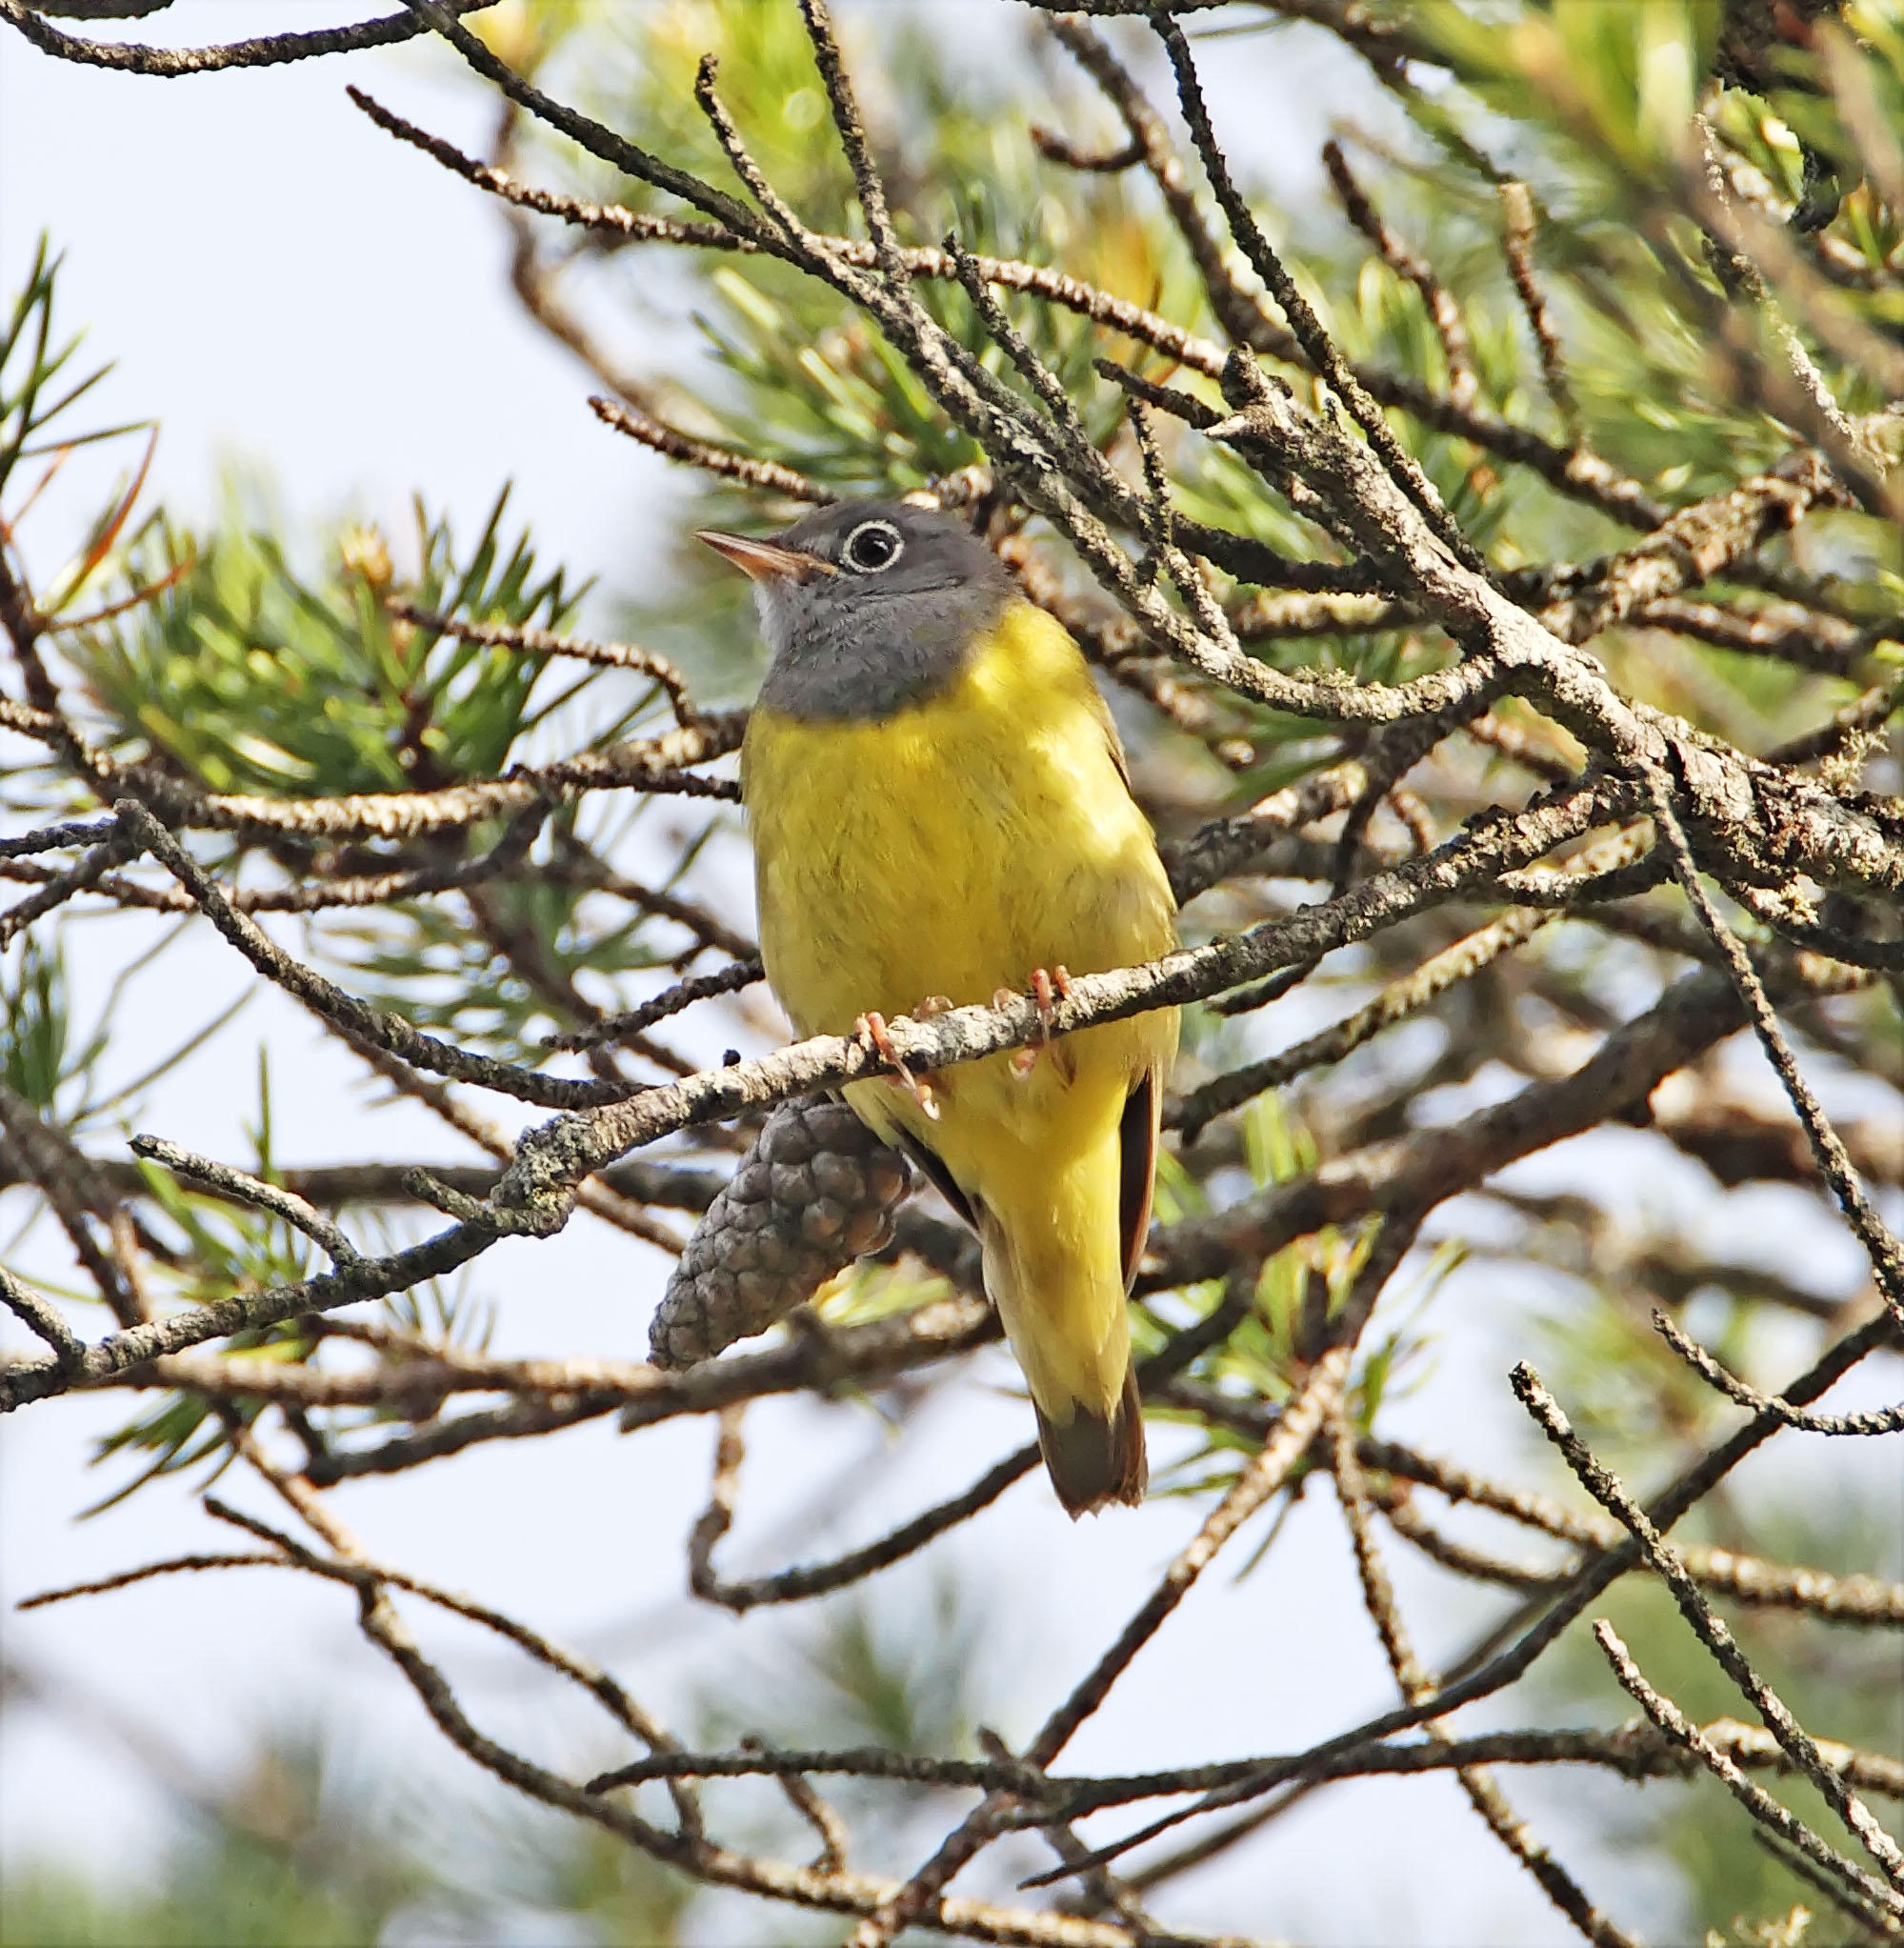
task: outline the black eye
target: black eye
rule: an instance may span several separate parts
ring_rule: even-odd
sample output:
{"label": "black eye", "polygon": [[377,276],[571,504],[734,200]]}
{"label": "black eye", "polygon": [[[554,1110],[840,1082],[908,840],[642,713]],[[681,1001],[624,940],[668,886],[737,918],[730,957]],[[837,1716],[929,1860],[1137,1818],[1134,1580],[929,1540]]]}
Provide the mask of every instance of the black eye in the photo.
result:
{"label": "black eye", "polygon": [[898,559],[904,545],[898,530],[888,520],[872,520],[861,524],[848,535],[842,550],[844,565],[857,572],[873,572],[886,569]]}

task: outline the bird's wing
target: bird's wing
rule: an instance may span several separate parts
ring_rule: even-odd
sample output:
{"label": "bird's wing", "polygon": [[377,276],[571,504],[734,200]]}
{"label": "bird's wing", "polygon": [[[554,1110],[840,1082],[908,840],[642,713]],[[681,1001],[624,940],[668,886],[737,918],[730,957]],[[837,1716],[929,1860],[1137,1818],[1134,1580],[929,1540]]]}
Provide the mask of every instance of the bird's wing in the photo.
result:
{"label": "bird's wing", "polygon": [[1127,758],[1110,707],[1096,686],[1087,678],[1086,685],[1089,694],[1089,706],[1104,736],[1111,759],[1128,793],[1134,797]]}
{"label": "bird's wing", "polygon": [[1120,1236],[1126,1291],[1132,1287],[1142,1259],[1150,1224],[1156,1157],[1160,1137],[1160,1096],[1157,1072],[1148,1069],[1127,1099],[1120,1125]]}
{"label": "bird's wing", "polygon": [[879,1132],[887,1141],[901,1149],[941,1194],[961,1218],[976,1232],[979,1219],[971,1199],[945,1164],[923,1140],[894,1120],[890,1131]]}

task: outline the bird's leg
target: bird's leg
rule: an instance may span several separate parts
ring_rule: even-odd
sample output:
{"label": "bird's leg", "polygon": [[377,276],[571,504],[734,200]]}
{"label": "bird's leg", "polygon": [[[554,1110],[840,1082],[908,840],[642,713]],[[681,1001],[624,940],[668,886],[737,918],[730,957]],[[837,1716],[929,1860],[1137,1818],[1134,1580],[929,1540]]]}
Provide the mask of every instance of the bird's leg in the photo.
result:
{"label": "bird's leg", "polygon": [[1056,964],[1050,970],[1039,968],[1032,970],[1030,980],[1031,993],[1038,1012],[1045,1039],[1049,1040],[1055,1011],[1055,1000],[1069,999],[1072,992],[1071,978],[1064,965]]}
{"label": "bird's leg", "polygon": [[[952,1095],[954,1080],[951,1075],[934,1078],[921,1078],[914,1088],[915,1094],[922,1094],[922,1107],[929,1117],[936,1121],[940,1116],[939,1097]],[[952,1011],[955,1004],[949,996],[942,994],[929,994],[921,999],[912,1012],[916,1019],[929,1020]]]}
{"label": "bird's leg", "polygon": [[897,1052],[883,1015],[874,1011],[857,1016],[854,1026],[854,1035],[863,1037],[872,1049],[893,1072],[892,1084],[909,1092],[928,1118],[937,1120],[939,1113],[930,1083],[912,1074]]}
{"label": "bird's leg", "polygon": [[[1015,1050],[1011,1062],[1014,1073],[1021,1080],[1032,1074],[1040,1055],[1051,1041],[1056,1000],[1070,998],[1071,977],[1063,964],[1055,964],[1052,969],[1038,968],[1032,970],[1030,979],[1030,993],[1039,1016],[1040,1032],[1039,1041]],[[993,1005],[1017,997],[1002,988],[993,998]],[[1070,1063],[1063,1062],[1069,1079]]]}
{"label": "bird's leg", "polygon": [[[1022,1045],[1011,1053],[1010,1063],[1014,1077],[1024,1081],[1032,1073],[1042,1049],[1040,1044]],[[992,1004],[994,1008],[1006,1005],[1019,998],[1015,991],[1001,986],[992,994]]]}

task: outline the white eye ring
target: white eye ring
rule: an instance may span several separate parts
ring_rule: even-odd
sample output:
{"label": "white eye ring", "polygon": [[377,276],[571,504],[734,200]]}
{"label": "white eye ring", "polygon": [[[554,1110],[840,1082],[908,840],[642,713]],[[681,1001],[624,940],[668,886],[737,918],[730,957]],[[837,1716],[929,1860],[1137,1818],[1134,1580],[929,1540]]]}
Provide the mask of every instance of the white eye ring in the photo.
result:
{"label": "white eye ring", "polygon": [[[841,549],[841,561],[849,570],[863,573],[880,572],[891,568],[899,560],[904,551],[904,539],[896,526],[886,519],[873,519],[859,524],[847,537]],[[890,546],[890,552],[877,558],[862,558],[859,552],[863,540],[873,538]]]}

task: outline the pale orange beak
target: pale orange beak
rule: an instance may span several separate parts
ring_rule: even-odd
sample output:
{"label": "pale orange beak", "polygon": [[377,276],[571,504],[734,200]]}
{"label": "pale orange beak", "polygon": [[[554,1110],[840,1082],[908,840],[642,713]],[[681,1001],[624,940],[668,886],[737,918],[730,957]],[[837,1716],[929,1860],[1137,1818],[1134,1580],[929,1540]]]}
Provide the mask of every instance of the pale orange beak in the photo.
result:
{"label": "pale orange beak", "polygon": [[835,567],[815,555],[785,547],[780,544],[719,531],[696,531],[696,537],[709,545],[755,581],[790,580],[802,583],[819,574],[836,574]]}

